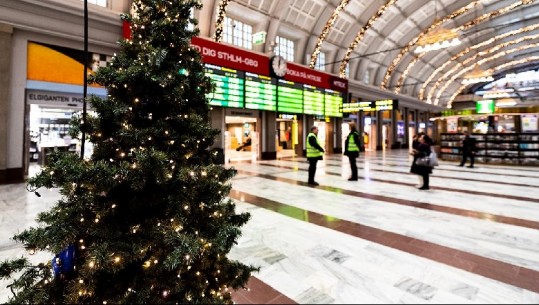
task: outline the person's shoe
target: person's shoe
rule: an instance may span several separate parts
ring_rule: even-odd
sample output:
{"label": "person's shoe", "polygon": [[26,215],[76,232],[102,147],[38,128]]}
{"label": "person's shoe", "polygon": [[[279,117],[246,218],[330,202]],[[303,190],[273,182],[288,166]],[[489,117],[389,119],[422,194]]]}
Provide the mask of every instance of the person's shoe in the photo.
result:
{"label": "person's shoe", "polygon": [[348,181],[358,181],[358,178],[349,178]]}
{"label": "person's shoe", "polygon": [[474,168],[474,166],[470,166],[472,165],[468,166],[466,167],[468,168]]}
{"label": "person's shoe", "polygon": [[309,185],[313,185],[318,186],[319,184],[319,183],[312,181],[314,182],[308,182]]}
{"label": "person's shoe", "polygon": [[429,187],[425,187],[423,186],[417,189],[421,190],[429,190]]}

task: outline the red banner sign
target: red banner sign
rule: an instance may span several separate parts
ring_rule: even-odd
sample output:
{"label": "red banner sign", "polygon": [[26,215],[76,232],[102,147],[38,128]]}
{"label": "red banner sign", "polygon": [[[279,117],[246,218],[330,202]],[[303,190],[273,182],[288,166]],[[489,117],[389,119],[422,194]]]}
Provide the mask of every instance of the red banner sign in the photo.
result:
{"label": "red banner sign", "polygon": [[193,37],[191,41],[193,47],[194,47],[201,53],[203,62],[234,69],[269,76],[269,58],[263,54],[259,54],[223,44],[218,43],[199,37]]}

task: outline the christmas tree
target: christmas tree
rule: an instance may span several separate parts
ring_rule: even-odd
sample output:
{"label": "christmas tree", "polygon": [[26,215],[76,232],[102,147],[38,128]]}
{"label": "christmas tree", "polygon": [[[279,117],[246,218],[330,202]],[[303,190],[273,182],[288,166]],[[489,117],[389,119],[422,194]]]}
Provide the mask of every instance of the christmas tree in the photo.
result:
{"label": "christmas tree", "polygon": [[98,70],[88,81],[107,87],[107,100],[93,96],[89,99],[96,115],[72,122],[72,135],[79,135],[83,130],[94,145],[94,152],[88,161],[73,153],[56,153],[40,174],[27,182],[33,191],[42,187],[59,189],[62,197],[53,208],[38,215],[38,225],[13,236],[15,240],[30,248],[51,253],[51,260],[33,265],[24,257],[4,261],[0,265],[0,278],[11,280],[10,287],[14,294],[10,303],[86,303],[94,304],[133,303],[232,303],[230,293],[245,286],[255,268],[227,258],[228,253],[241,234],[240,228],[249,220],[249,213],[235,213],[235,205],[227,196],[231,190],[230,180],[237,172],[217,164],[216,151],[211,149],[214,137],[220,132],[209,126],[209,105],[206,96],[213,88],[211,81],[205,74],[200,55],[190,44],[191,38],[197,34],[196,20],[190,17],[192,8],[201,9],[201,4],[194,0],[135,0],[133,15],[121,15],[131,23],[132,39],[119,41],[120,53],[114,56],[109,65]]}

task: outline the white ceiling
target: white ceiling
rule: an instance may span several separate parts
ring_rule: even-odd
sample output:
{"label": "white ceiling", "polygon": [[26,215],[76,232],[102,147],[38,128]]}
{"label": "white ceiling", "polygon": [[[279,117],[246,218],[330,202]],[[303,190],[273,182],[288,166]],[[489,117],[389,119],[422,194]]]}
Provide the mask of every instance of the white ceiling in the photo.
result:
{"label": "white ceiling", "polygon": [[[472,0],[350,0],[339,15],[321,46],[321,50],[326,53],[327,72],[338,74],[341,61],[361,30],[366,29],[362,38],[350,55],[350,79],[359,81],[394,92],[418,98],[423,90],[423,101],[444,106],[459,92],[464,94],[478,87],[472,85],[463,88],[460,83],[463,76],[454,76],[483,59],[482,69],[494,69],[496,79],[513,70],[538,69],[539,60],[517,63],[516,60],[533,59],[539,56],[539,46],[520,50],[524,44],[533,45],[539,42],[537,38],[511,44],[491,54],[480,52],[521,37],[539,34],[539,28],[502,38],[476,50],[465,53],[451,61],[451,59],[469,47],[506,33],[534,25],[539,24],[539,0],[481,0],[477,2]],[[227,8],[227,15],[237,20],[247,20],[245,9],[256,11],[258,15],[267,17],[252,26],[257,29],[264,28],[268,33],[266,45],[259,48],[263,53],[269,49],[269,43],[277,34],[296,40],[296,62],[308,65],[315,46],[323,29],[341,0],[236,0]],[[461,45],[425,54],[418,61],[413,47],[399,55],[401,51],[436,21],[453,14],[473,3],[477,4],[465,13],[452,18],[440,25],[445,28],[459,28]],[[484,14],[497,13],[472,27],[463,27],[466,23],[478,18]],[[450,74],[432,91],[438,80],[451,69],[456,71]],[[387,3],[391,3],[377,19],[372,20],[381,7]],[[220,0],[203,1],[203,5],[212,5],[217,9]],[[513,50],[496,59],[486,60],[499,52]],[[399,56],[397,63],[388,75],[388,69]],[[432,73],[449,62],[443,70]],[[427,100],[429,91],[433,99]],[[447,83],[452,77],[456,80]]]}

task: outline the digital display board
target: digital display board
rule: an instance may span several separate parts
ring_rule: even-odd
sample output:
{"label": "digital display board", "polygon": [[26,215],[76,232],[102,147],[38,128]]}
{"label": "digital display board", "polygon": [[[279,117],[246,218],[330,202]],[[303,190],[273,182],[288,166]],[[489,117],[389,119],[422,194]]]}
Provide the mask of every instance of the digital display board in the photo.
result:
{"label": "digital display board", "polygon": [[325,114],[326,116],[337,117],[342,117],[343,115],[342,111],[343,99],[343,94],[340,92],[329,89],[325,89]]}
{"label": "digital display board", "polygon": [[206,95],[210,100],[210,105],[217,106],[243,108],[244,106],[244,81],[245,72],[209,64],[205,64],[205,75],[211,78],[215,84],[215,91]]}
{"label": "digital display board", "polygon": [[310,85],[304,84],[304,107],[303,111],[305,114],[320,115],[324,115],[324,94],[323,89],[315,87]]}
{"label": "digital display board", "polygon": [[278,112],[293,113],[303,113],[303,85],[301,84],[279,79],[277,89],[277,108]]}
{"label": "digital display board", "polygon": [[268,76],[259,75],[254,73],[246,72],[245,75],[245,108],[252,109],[256,109],[272,111],[277,111],[277,80]]}
{"label": "digital display board", "polygon": [[363,111],[367,112],[368,111],[375,111],[374,104],[372,101],[356,101],[358,100],[348,103],[343,103],[342,108],[342,112],[345,113],[351,113]]}
{"label": "digital display board", "polygon": [[373,102],[376,111],[393,110],[398,109],[398,100],[377,100]]}
{"label": "digital display board", "polygon": [[343,113],[348,113],[364,111],[364,112],[373,111],[378,111],[391,110],[398,109],[398,100],[387,100],[365,101],[361,101],[361,102],[357,100],[349,103],[343,103],[342,110]]}

